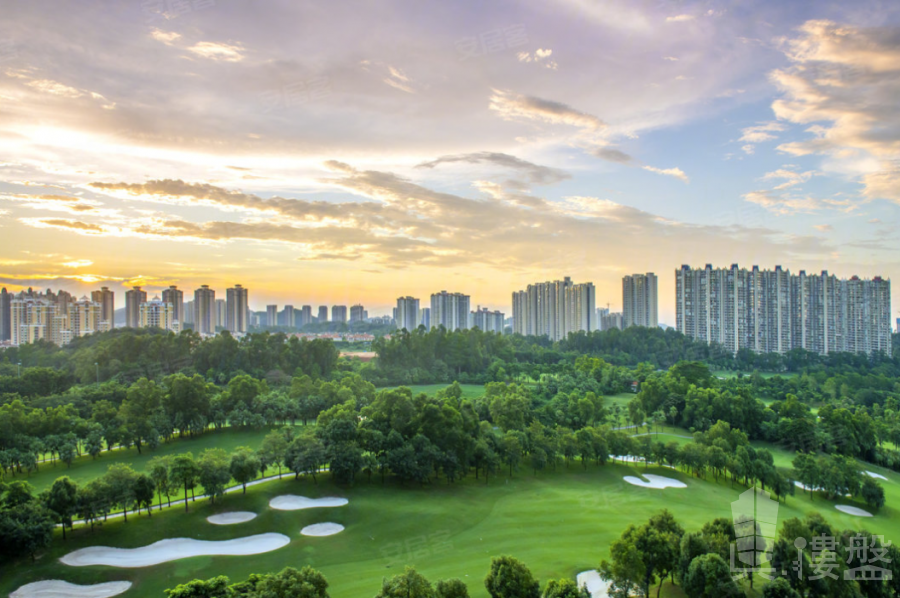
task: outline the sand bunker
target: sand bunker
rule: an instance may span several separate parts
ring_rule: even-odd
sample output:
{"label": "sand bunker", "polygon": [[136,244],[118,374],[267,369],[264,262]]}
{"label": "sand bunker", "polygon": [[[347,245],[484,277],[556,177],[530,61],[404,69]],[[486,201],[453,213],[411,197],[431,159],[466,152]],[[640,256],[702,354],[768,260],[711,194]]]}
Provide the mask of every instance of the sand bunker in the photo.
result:
{"label": "sand bunker", "polygon": [[592,598],[607,598],[609,589],[611,585],[612,581],[604,581],[600,576],[597,570],[591,570],[579,573],[576,577],[576,581],[579,588],[586,587]]}
{"label": "sand bunker", "polygon": [[322,523],[310,525],[305,527],[301,530],[301,534],[305,536],[313,536],[317,537],[334,535],[346,529],[341,524],[327,522],[329,523]]}
{"label": "sand bunker", "polygon": [[343,498],[333,497],[327,497],[316,499],[293,495],[284,495],[273,498],[268,504],[272,509],[289,511],[314,508],[337,507],[348,505],[348,500]]}
{"label": "sand bunker", "polygon": [[872,517],[872,514],[862,509],[856,507],[844,505],[835,505],[835,508],[840,511],[850,515],[862,517]]}
{"label": "sand bunker", "polygon": [[238,556],[251,555],[269,552],[281,548],[291,542],[287,536],[276,533],[267,533],[224,541],[204,541],[187,538],[178,538],[159,541],[144,547],[129,549],[106,547],[91,547],[77,550],[59,559],[65,564],[72,566],[104,565],[123,568],[135,568],[151,566],[171,561],[198,556]]}
{"label": "sand bunker", "polygon": [[132,583],[127,581],[103,583],[92,585],[75,585],[61,580],[49,580],[30,583],[19,588],[10,594],[10,598],[110,598],[123,593],[131,587]]}
{"label": "sand bunker", "polygon": [[675,488],[687,488],[686,484],[680,481],[666,477],[649,474],[643,474],[641,475],[649,481],[645,481],[633,476],[625,476],[623,479],[630,484],[647,488],[662,489],[670,487]]}
{"label": "sand bunker", "polygon": [[257,517],[257,514],[250,512],[229,512],[211,516],[207,518],[207,521],[216,525],[230,525],[242,523],[249,521]]}
{"label": "sand bunker", "polygon": [[863,473],[869,477],[886,481],[889,479],[884,476],[870,471],[864,471]]}

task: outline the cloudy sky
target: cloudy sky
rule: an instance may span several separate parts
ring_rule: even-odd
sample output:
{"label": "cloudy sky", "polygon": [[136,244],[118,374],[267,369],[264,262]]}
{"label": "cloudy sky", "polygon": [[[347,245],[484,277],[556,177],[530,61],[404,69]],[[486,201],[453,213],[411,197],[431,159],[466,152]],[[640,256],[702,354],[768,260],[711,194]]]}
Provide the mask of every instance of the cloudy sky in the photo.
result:
{"label": "cloudy sky", "polygon": [[621,276],[651,270],[660,276],[660,319],[674,321],[674,270],[682,264],[742,265],[900,278],[900,11],[898,2],[791,2],[739,0],[500,0],[494,2],[250,0],[111,0],[89,2],[6,2],[0,28],[0,283],[10,288],[61,286],[79,294],[104,284],[118,290],[141,283],[152,292],[174,283],[190,291],[204,283],[223,291],[237,282],[251,288],[251,305],[365,303],[372,314],[387,313],[398,295],[426,296],[441,289],[469,293],[474,304],[509,310],[511,293],[531,282],[568,277],[597,284],[598,304],[621,308]]}

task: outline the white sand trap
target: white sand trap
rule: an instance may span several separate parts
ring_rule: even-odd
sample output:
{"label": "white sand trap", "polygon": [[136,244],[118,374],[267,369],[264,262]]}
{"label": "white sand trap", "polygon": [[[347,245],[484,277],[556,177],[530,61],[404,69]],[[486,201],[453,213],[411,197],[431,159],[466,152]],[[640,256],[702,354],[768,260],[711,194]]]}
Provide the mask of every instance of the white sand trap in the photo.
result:
{"label": "white sand trap", "polygon": [[77,585],[58,580],[49,580],[30,583],[19,588],[10,594],[10,598],[110,598],[123,593],[131,587],[132,583],[127,581],[103,583],[92,585]]}
{"label": "white sand trap", "polygon": [[77,550],[59,559],[65,564],[72,566],[104,565],[123,568],[137,568],[151,566],[171,561],[198,556],[239,556],[259,554],[274,551],[288,544],[290,540],[286,535],[275,533],[267,533],[224,541],[204,541],[187,538],[178,538],[159,541],[144,547],[129,549],[106,547],[91,547]]}
{"label": "white sand trap", "polygon": [[796,487],[800,488],[805,491],[815,491],[817,492],[823,490],[822,488],[818,487],[810,487],[798,481],[795,481],[794,483]]}
{"label": "white sand trap", "polygon": [[249,521],[257,517],[257,514],[250,512],[227,512],[220,514],[211,516],[207,518],[207,521],[216,525],[230,525],[242,523]]}
{"label": "white sand trap", "polygon": [[316,508],[335,507],[344,506],[348,504],[348,500],[343,498],[333,497],[327,497],[316,499],[312,499],[307,497],[292,495],[284,495],[273,498],[268,504],[272,509],[288,511]]}
{"label": "white sand trap", "polygon": [[607,598],[609,589],[611,585],[612,581],[604,581],[600,576],[598,570],[591,570],[579,573],[576,577],[576,581],[579,588],[586,587],[592,598]]}
{"label": "white sand trap", "polygon": [[870,471],[864,471],[865,472],[863,473],[869,477],[886,481],[889,479],[884,476]]}
{"label": "white sand trap", "polygon": [[862,517],[872,517],[872,514],[862,509],[856,507],[844,505],[835,505],[835,508],[840,511],[850,515]]}
{"label": "white sand trap", "polygon": [[688,486],[680,481],[666,477],[649,474],[643,474],[641,475],[649,481],[645,481],[633,476],[625,476],[624,480],[630,484],[647,488],[660,489],[664,489],[669,487],[676,488],[685,488]]}
{"label": "white sand trap", "polygon": [[322,523],[310,525],[305,527],[301,530],[301,534],[305,536],[313,536],[317,537],[334,535],[346,529],[341,524],[327,522],[329,523]]}

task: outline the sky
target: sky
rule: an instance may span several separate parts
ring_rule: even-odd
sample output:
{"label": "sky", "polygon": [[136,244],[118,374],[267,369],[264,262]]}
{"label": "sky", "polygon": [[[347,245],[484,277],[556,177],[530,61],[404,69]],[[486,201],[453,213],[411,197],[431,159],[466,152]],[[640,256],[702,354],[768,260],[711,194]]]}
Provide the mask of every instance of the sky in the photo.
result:
{"label": "sky", "polygon": [[[132,0],[68,2],[9,0],[0,23],[0,284],[9,289],[61,287],[80,295],[104,285],[115,289],[123,306],[125,289],[140,283],[152,294],[174,283],[189,294],[203,283],[223,292],[235,283],[250,288],[250,306],[364,303],[372,315],[388,313],[399,295],[423,298],[442,290],[471,294],[473,304],[510,312],[511,293],[535,282],[564,278],[596,284],[598,305],[621,310],[621,276],[649,271],[658,274],[660,321],[674,323],[674,271],[683,264],[772,268],[898,279],[900,261],[900,4],[891,1],[801,2],[738,0],[535,0],[458,1]],[[900,317],[900,292],[894,292],[894,317]]]}

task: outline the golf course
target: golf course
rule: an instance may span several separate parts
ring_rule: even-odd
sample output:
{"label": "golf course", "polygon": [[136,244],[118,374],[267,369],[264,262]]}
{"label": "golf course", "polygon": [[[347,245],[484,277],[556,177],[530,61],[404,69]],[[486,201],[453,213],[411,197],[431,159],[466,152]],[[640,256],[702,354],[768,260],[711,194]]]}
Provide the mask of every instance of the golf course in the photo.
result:
{"label": "golf course", "polygon": [[[699,479],[673,469],[611,462],[603,466],[573,462],[535,475],[524,466],[512,475],[494,476],[487,481],[470,476],[452,485],[441,482],[426,487],[389,480],[383,486],[377,476],[348,487],[335,486],[324,473],[316,484],[308,476],[295,481],[294,475],[248,487],[246,494],[231,492],[212,505],[206,498],[190,502],[187,514],[181,505],[130,517],[127,523],[115,517],[92,533],[86,526],[77,526],[66,541],[57,540],[32,565],[0,568],[0,595],[4,595],[29,582],[56,579],[83,585],[126,580],[133,584],[124,596],[163,596],[163,590],[192,579],[224,575],[240,580],[254,573],[277,571],[287,566],[313,566],[331,580],[330,594],[337,598],[372,595],[382,580],[411,566],[430,579],[457,577],[465,581],[472,596],[487,597],[482,581],[493,555],[508,554],[523,560],[540,579],[570,577],[596,567],[629,522],[642,522],[661,509],[668,508],[686,529],[696,529],[715,517],[731,518],[731,505],[746,488],[722,479]],[[135,549],[175,537],[217,542],[275,532],[288,537],[287,545],[261,554],[238,556],[198,556],[142,567],[69,566],[59,560],[80,549],[98,546]],[[834,502],[800,492],[780,505],[779,522],[817,510],[838,529],[867,529],[891,539],[900,537],[900,513],[890,505],[900,504],[900,477],[890,471],[875,469],[886,478],[887,505],[871,518],[862,519],[836,511]],[[345,498],[347,503],[340,507],[278,510],[269,501],[285,495]],[[659,475],[684,483],[685,488],[649,489],[624,482],[624,476]],[[211,443],[251,443],[253,433],[228,430],[204,434]],[[206,520],[211,516],[238,511],[258,514],[250,521],[229,525],[214,525]],[[341,532],[321,537],[300,535],[303,528],[322,523],[343,525]],[[128,451],[72,468],[73,475],[109,463],[111,458],[143,459]],[[663,596],[681,596],[681,588],[664,584]],[[788,455],[776,454],[776,463],[782,467]]]}

